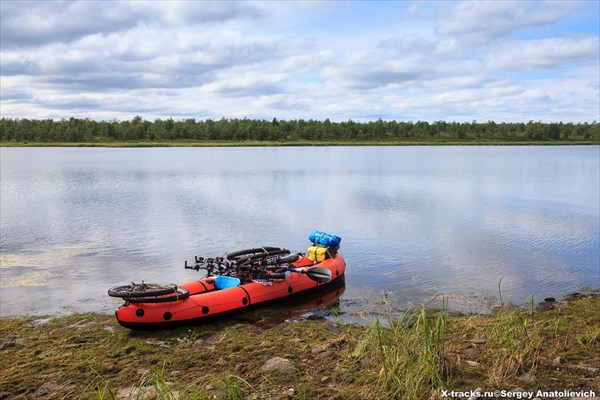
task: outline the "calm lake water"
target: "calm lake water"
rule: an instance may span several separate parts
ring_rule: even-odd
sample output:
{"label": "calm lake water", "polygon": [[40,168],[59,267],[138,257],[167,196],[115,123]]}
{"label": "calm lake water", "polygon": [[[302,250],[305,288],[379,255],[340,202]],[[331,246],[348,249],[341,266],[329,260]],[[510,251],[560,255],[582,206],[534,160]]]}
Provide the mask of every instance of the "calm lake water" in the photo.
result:
{"label": "calm lake water", "polygon": [[183,261],[197,255],[214,256],[245,248],[271,244],[305,252],[309,233],[317,228],[343,237],[341,250],[347,261],[346,289],[340,301],[340,309],[359,318],[362,310],[375,310],[383,303],[401,307],[430,301],[440,294],[449,296],[450,307],[469,310],[501,293],[503,300],[523,304],[531,294],[537,302],[548,296],[559,297],[583,287],[600,288],[600,146],[495,147],[343,147],[245,148],[1,148],[0,257],[0,314],[94,311],[111,312],[118,303],[105,294],[109,287],[134,281],[179,283],[201,277],[198,273],[183,269]]}

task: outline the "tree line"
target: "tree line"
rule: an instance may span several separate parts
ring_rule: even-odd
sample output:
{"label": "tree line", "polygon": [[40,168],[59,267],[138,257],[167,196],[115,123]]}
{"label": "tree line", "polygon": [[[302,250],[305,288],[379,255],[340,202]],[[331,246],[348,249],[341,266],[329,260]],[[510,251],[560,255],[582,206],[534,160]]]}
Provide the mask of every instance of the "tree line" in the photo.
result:
{"label": "tree line", "polygon": [[317,120],[279,120],[229,119],[223,118],[219,120],[207,119],[203,120],[189,119],[176,121],[170,118],[149,121],[137,116],[130,121],[101,121],[74,118],[57,120],[49,119],[38,120],[34,119],[0,118],[0,142],[31,142],[35,143],[70,142],[135,141],[169,141],[184,140],[207,141],[257,141],[280,142],[315,141],[350,141],[365,142],[424,141],[428,140],[441,141],[585,141],[600,142],[600,124],[595,121],[591,123],[547,123],[530,121],[526,123],[465,122],[425,121],[411,122],[378,120],[369,122]]}

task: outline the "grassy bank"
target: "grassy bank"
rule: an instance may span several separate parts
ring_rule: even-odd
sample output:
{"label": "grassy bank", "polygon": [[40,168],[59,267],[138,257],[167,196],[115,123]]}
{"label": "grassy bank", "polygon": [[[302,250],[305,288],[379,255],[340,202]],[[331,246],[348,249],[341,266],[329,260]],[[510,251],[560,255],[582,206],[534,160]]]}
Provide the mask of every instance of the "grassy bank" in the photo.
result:
{"label": "grassy bank", "polygon": [[543,312],[506,307],[491,315],[449,316],[421,308],[407,313],[402,323],[389,321],[368,327],[341,324],[319,320],[280,323],[272,326],[233,320],[218,324],[155,332],[132,332],[118,326],[112,315],[82,314],[50,319],[35,317],[3,317],[0,321],[0,398],[21,399],[42,398],[143,399],[391,399],[395,398],[420,399],[440,398],[443,390],[512,390],[593,390],[600,394],[600,297],[591,297],[566,303],[552,310]]}
{"label": "grassy bank", "polygon": [[589,140],[562,140],[558,141],[526,140],[513,141],[493,140],[432,140],[424,139],[416,140],[379,141],[320,140],[292,141],[227,141],[183,140],[153,141],[148,140],[138,141],[104,141],[80,142],[0,142],[0,147],[247,147],[306,146],[412,146],[435,145],[462,145],[466,146],[479,145],[486,145],[490,146],[503,145],[599,145],[600,142]]}

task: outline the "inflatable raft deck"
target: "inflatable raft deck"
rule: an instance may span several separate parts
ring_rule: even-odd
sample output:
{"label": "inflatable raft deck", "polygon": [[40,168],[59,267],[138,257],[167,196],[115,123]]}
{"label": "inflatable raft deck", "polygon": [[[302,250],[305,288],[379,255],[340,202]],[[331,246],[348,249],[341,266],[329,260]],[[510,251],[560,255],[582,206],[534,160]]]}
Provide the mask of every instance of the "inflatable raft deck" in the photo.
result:
{"label": "inflatable raft deck", "polygon": [[[178,285],[189,292],[189,296],[181,300],[172,301],[161,303],[126,303],[115,311],[116,318],[122,326],[132,329],[155,329],[208,322],[260,306],[277,302],[284,304],[293,297],[319,292],[325,293],[328,289],[344,286],[345,259],[338,253],[335,257],[327,259],[315,266],[329,269],[332,274],[332,279],[329,283],[321,282],[315,282],[302,272],[314,266],[310,260],[310,267],[295,268],[298,272],[285,273],[285,279],[272,281],[268,284],[257,282],[244,283],[238,286],[224,289],[216,289],[215,284],[216,279],[211,277]],[[306,262],[307,258],[299,260],[300,264]]]}

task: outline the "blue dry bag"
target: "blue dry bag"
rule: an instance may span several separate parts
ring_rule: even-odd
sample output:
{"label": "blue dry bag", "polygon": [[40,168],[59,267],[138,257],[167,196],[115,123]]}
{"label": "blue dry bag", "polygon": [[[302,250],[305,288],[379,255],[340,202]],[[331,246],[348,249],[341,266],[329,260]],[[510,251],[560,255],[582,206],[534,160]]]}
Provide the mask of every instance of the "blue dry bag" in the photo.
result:
{"label": "blue dry bag", "polygon": [[315,244],[319,244],[325,246],[338,246],[341,242],[341,237],[334,235],[328,234],[324,232],[316,230],[312,232],[309,236],[310,241]]}
{"label": "blue dry bag", "polygon": [[240,279],[234,277],[224,276],[217,276],[215,279],[215,287],[218,289],[225,289],[239,286],[241,282]]}
{"label": "blue dry bag", "polygon": [[318,244],[320,239],[325,233],[321,231],[317,230],[314,230],[309,236],[309,241],[315,244]]}

